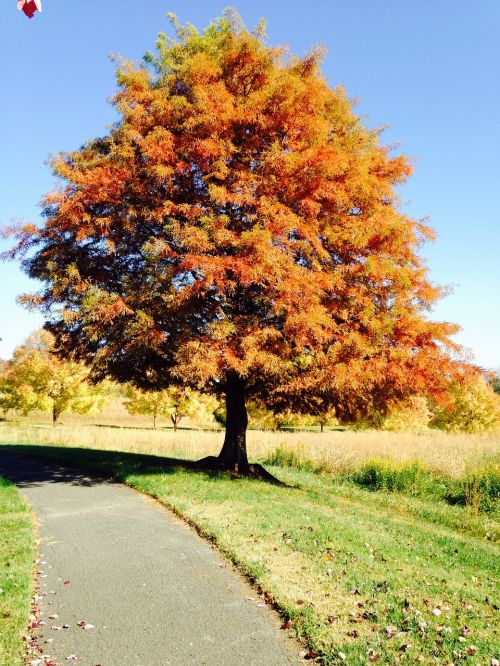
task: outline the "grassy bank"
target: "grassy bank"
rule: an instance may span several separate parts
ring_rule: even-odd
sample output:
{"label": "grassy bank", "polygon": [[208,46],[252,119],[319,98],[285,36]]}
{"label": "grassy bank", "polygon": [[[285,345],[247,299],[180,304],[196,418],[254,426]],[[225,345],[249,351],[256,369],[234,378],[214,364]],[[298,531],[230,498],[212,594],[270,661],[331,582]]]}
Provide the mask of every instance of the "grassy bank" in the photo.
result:
{"label": "grassy bank", "polygon": [[349,484],[338,484],[330,474],[319,474],[291,467],[275,467],[271,470],[291,487],[279,487],[259,482],[196,472],[180,461],[142,455],[99,450],[34,446],[7,448],[101,471],[155,497],[179,513],[209,537],[261,587],[282,612],[287,630],[304,639],[326,664],[403,664],[467,662],[485,666],[498,656],[498,639],[494,616],[500,605],[497,595],[498,549],[494,542],[499,526],[492,515],[475,513],[465,508],[396,493],[374,492]]}
{"label": "grassy bank", "polygon": [[5,666],[20,666],[25,663],[23,656],[24,651],[23,638],[27,630],[31,599],[33,592],[33,534],[31,517],[27,506],[14,486],[0,477],[0,665]]}

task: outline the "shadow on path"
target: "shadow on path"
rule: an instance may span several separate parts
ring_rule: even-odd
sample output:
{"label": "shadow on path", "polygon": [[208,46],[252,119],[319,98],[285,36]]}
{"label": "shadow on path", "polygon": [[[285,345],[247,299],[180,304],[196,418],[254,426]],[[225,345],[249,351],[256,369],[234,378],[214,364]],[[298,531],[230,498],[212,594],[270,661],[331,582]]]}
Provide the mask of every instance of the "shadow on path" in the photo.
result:
{"label": "shadow on path", "polygon": [[50,460],[44,462],[41,458],[25,457],[31,453],[12,451],[15,447],[4,447],[10,451],[4,451],[3,446],[0,450],[0,475],[22,488],[36,487],[48,483],[63,483],[78,486],[93,486],[99,484],[112,482],[112,480],[104,477],[94,475],[90,476],[82,470],[69,467],[64,467]]}
{"label": "shadow on path", "polygon": [[148,474],[173,474],[182,469],[212,477],[228,477],[224,472],[201,469],[194,461],[150,455],[74,447],[63,447],[32,445],[0,444],[0,476],[4,476],[22,487],[40,484],[44,482],[57,483],[69,483],[73,485],[91,485],[121,481],[128,475],[133,473]]}

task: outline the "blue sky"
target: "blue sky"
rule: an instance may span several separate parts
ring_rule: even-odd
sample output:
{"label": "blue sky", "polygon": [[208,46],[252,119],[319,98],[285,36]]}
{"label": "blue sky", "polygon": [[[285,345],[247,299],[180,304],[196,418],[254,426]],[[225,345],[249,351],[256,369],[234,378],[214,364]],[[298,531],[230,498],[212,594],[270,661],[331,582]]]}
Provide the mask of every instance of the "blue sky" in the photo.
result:
{"label": "blue sky", "polygon": [[[265,16],[271,43],[288,43],[292,51],[303,55],[313,44],[322,43],[329,49],[322,69],[332,84],[343,83],[369,125],[388,125],[382,141],[397,145],[415,161],[415,176],[400,191],[406,211],[417,218],[428,216],[438,235],[437,242],[424,248],[433,281],[454,286],[454,293],[439,304],[431,316],[459,323],[463,329],[457,339],[474,353],[476,361],[486,367],[500,367],[500,255],[500,227],[496,199],[500,190],[500,87],[498,83],[498,65],[500,61],[500,2],[496,0],[422,0],[418,3],[399,0],[272,0],[241,0],[233,3],[250,26]],[[13,219],[39,220],[39,197],[54,184],[45,160],[51,152],[76,148],[85,140],[104,133],[116,115],[106,100],[114,90],[114,69],[108,55],[114,51],[137,60],[153,46],[157,32],[170,29],[165,12],[170,11],[202,28],[231,2],[181,0],[44,0],[44,11],[30,21],[16,9],[16,0],[2,0],[0,11],[0,64],[3,84],[0,111],[0,143],[2,162],[0,189],[0,224],[7,224]],[[18,343],[43,322],[40,315],[24,311],[15,301],[17,294],[37,288],[12,264],[0,264],[0,357],[7,358]]]}

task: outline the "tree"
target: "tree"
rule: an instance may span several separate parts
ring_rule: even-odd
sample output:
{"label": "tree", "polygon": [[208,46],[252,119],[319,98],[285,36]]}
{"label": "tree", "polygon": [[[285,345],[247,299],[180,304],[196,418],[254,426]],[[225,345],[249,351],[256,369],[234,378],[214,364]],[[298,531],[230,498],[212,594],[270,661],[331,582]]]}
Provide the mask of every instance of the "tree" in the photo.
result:
{"label": "tree", "polygon": [[478,377],[468,382],[453,382],[451,389],[451,399],[449,403],[435,408],[435,415],[430,425],[452,432],[460,432],[479,433],[500,428],[500,398],[483,378]]}
{"label": "tree", "polygon": [[60,351],[92,364],[95,377],[110,376],[145,389],[161,389],[173,383],[225,396],[227,416],[224,444],[215,465],[250,472],[246,450],[247,400],[259,399],[270,407],[281,401],[285,409],[304,412],[320,396],[324,410],[333,407],[341,420],[414,392],[444,396],[451,377],[464,369],[453,356],[460,350],[449,340],[457,326],[428,321],[426,312],[443,291],[430,283],[417,250],[433,231],[401,212],[395,190],[412,172],[407,160],[379,144],[379,131],[364,126],[342,88],[331,88],[320,72],[321,49],[300,58],[267,44],[262,25],[250,33],[232,11],[202,32],[173,20],[178,39],[159,35],[156,54],[148,54],[142,66],[119,61],[114,104],[120,118],[107,135],[88,142],[81,149],[54,157],[52,167],[62,186],[43,198],[44,226],[25,224],[14,229],[18,241],[9,256],[23,256],[26,273],[44,283],[41,292],[21,300],[44,311]]}
{"label": "tree", "polygon": [[281,430],[285,428],[291,428],[302,427],[314,424],[314,418],[309,415],[294,413],[290,410],[280,411],[273,412],[262,403],[257,401],[250,401],[247,405],[247,410],[249,418],[249,427],[257,429],[266,429]]}
{"label": "tree", "polygon": [[130,385],[126,393],[127,399],[125,403],[126,409],[132,414],[153,415],[153,427],[156,428],[157,416],[164,416],[170,418],[175,432],[181,420],[186,416],[195,417],[203,421],[213,420],[213,413],[217,406],[217,400],[209,396],[204,396],[188,388],[178,387],[170,387],[161,391],[141,391]]}
{"label": "tree", "polygon": [[53,425],[57,423],[62,413],[68,411],[82,414],[95,413],[103,407],[106,397],[106,385],[93,386],[88,381],[90,370],[84,364],[61,360],[52,353],[54,341],[52,335],[46,331],[40,330],[31,335],[24,344],[14,350],[13,358],[7,362],[0,377],[0,406],[5,411],[12,409],[27,414],[33,410],[51,412]]}
{"label": "tree", "polygon": [[426,397],[417,395],[411,395],[402,400],[392,400],[388,402],[384,411],[382,412],[376,410],[368,414],[358,422],[352,425],[357,429],[363,429],[370,428],[387,431],[426,431],[433,416]]}
{"label": "tree", "polygon": [[489,382],[491,386],[496,394],[500,394],[500,372],[496,371],[493,375],[493,376]]}

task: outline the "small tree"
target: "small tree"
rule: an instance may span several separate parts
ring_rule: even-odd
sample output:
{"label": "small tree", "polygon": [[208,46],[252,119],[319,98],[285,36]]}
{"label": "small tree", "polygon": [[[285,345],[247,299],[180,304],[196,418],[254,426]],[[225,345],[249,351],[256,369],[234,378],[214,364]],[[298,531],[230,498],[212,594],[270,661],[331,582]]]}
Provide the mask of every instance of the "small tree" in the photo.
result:
{"label": "small tree", "polygon": [[57,423],[62,413],[69,411],[82,414],[97,413],[104,405],[107,391],[105,384],[93,385],[88,381],[90,369],[81,363],[63,361],[52,353],[54,341],[52,335],[46,331],[39,330],[29,337],[25,344],[16,348],[12,359],[7,362],[0,377],[0,407],[6,411],[12,409],[25,414],[35,410],[39,410],[51,413],[53,426]]}
{"label": "small tree", "polygon": [[153,415],[153,427],[156,428],[157,418],[161,416],[170,418],[175,432],[181,420],[188,416],[203,420],[213,419],[213,413],[218,404],[216,398],[205,396],[187,388],[177,387],[170,387],[161,391],[143,391],[130,386],[127,390],[126,395],[127,399],[125,405],[130,414]]}
{"label": "small tree", "polygon": [[324,427],[329,426],[338,425],[339,422],[336,416],[335,408],[329,408],[324,411],[319,413],[315,419],[315,422],[319,424],[320,428],[320,432],[324,432]]}
{"label": "small tree", "polygon": [[96,376],[109,376],[145,389],[162,389],[174,383],[224,396],[227,413],[225,439],[218,458],[204,464],[259,473],[249,467],[246,447],[247,401],[260,400],[271,409],[279,397],[285,410],[308,413],[317,396],[343,420],[417,392],[443,397],[451,379],[464,368],[452,357],[459,348],[449,340],[458,327],[428,320],[426,313],[443,292],[429,281],[418,250],[422,242],[433,237],[432,230],[402,212],[395,189],[412,173],[408,161],[380,144],[379,131],[366,128],[342,88],[332,89],[320,72],[321,49],[300,58],[267,44],[262,25],[251,33],[233,11],[200,32],[173,19],[177,41],[161,33],[156,54],[148,54],[142,67],[121,61],[117,71],[119,90],[113,101],[120,117],[107,135],[88,142],[79,150],[58,155],[51,163],[63,186],[44,197],[44,226],[24,225],[14,230],[19,242],[9,256],[24,256],[26,273],[44,284],[41,293],[23,300],[44,310],[60,351],[92,364]]}
{"label": "small tree", "polygon": [[299,413],[295,413],[288,409],[277,410],[275,411],[268,409],[263,403],[256,401],[252,401],[248,403],[247,408],[249,419],[249,425],[251,428],[280,430],[287,428],[303,427],[314,423],[314,418],[309,415],[304,415]]}
{"label": "small tree", "polygon": [[426,431],[432,416],[426,396],[412,396],[402,401],[393,401],[388,406],[387,413],[383,415],[378,424],[381,430],[394,431]]}
{"label": "small tree", "polygon": [[500,427],[500,398],[483,378],[477,377],[473,381],[461,382],[454,382],[451,387],[451,400],[446,406],[436,406],[434,417],[430,425],[452,432],[460,432],[479,433],[494,430]]}
{"label": "small tree", "polygon": [[490,383],[495,393],[500,395],[500,373],[498,370],[491,379],[489,383]]}

